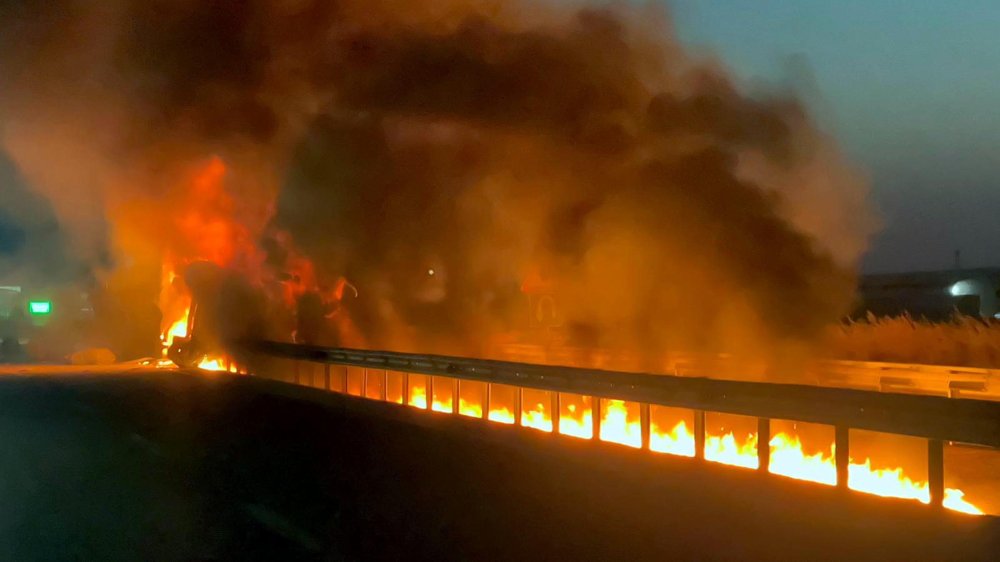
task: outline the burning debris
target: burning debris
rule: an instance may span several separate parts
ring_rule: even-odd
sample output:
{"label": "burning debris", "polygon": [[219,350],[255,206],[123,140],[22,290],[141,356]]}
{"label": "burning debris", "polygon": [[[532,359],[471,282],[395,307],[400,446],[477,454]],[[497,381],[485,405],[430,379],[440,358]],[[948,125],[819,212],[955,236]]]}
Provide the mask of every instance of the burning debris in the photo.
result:
{"label": "burning debris", "polygon": [[[853,269],[872,225],[864,188],[796,101],[782,95],[746,96],[715,62],[692,58],[676,44],[664,13],[650,9],[439,0],[414,5],[397,1],[203,2],[121,0],[93,5],[65,2],[25,2],[0,7],[0,70],[9,77],[0,88],[4,146],[25,176],[48,196],[85,257],[109,286],[129,286],[128,299],[154,299],[159,284],[162,343],[186,336],[193,287],[186,269],[196,262],[215,264],[217,280],[206,284],[197,322],[209,346],[250,334],[318,343],[478,354],[497,338],[529,327],[523,281],[535,275],[549,288],[565,337],[580,345],[645,351],[714,349],[753,354],[805,348],[846,311],[853,291]],[[109,222],[112,265],[96,258],[106,254],[103,221]]]}

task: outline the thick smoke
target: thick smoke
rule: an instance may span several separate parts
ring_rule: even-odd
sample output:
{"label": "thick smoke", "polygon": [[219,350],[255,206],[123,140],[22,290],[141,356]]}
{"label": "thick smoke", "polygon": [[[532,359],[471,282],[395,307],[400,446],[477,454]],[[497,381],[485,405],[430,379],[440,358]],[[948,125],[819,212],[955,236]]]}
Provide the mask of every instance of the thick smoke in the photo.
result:
{"label": "thick smoke", "polygon": [[318,337],[330,343],[477,353],[500,334],[530,327],[529,295],[553,294],[563,327],[553,332],[575,344],[647,351],[709,349],[749,353],[806,344],[850,307],[854,267],[872,227],[864,186],[795,100],[786,96],[748,97],[714,61],[693,60],[675,42],[666,16],[654,9],[492,1],[304,0],[135,1],[101,3],[52,2],[0,4],[0,72],[14,78],[0,87],[4,142],[27,177],[52,199],[65,224],[79,231],[80,253],[97,256],[101,238],[88,229],[95,215],[110,217],[117,255],[152,255],[142,250],[171,240],[172,189],[201,162],[216,154],[228,164],[227,186],[235,196],[234,217],[260,238],[268,267],[284,271],[298,252],[313,260],[320,290],[343,296],[344,279],[358,290],[342,300],[337,328]]}
{"label": "thick smoke", "polygon": [[7,285],[28,284],[55,284],[77,281],[86,281],[86,269],[68,254],[65,232],[61,230],[53,210],[47,201],[38,194],[29,189],[5,154],[0,151],[0,273],[0,283]]}

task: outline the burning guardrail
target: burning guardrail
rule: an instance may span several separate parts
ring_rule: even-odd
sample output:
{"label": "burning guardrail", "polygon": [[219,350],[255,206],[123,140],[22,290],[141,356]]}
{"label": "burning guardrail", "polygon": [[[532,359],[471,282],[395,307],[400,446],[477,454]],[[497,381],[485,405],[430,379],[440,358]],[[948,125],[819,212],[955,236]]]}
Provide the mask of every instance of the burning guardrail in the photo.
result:
{"label": "burning guardrail", "polygon": [[948,479],[959,465],[944,460],[953,447],[975,446],[993,462],[1000,463],[1000,403],[813,387],[727,381],[556,367],[463,358],[325,348],[267,342],[246,346],[242,361],[253,374],[361,397],[584,439],[595,439],[654,452],[695,458],[887,497],[905,498],[970,514],[1000,513],[1000,482],[991,482],[974,493]]}

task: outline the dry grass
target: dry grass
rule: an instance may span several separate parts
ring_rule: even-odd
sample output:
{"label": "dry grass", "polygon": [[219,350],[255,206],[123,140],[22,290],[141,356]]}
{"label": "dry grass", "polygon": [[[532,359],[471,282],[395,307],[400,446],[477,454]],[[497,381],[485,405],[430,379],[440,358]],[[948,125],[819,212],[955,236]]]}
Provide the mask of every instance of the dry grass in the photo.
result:
{"label": "dry grass", "polygon": [[870,318],[841,325],[831,329],[828,338],[828,347],[831,358],[849,360],[911,363],[993,368],[1000,368],[1000,323],[963,316],[955,318],[948,322],[935,323],[903,316],[890,318]]}

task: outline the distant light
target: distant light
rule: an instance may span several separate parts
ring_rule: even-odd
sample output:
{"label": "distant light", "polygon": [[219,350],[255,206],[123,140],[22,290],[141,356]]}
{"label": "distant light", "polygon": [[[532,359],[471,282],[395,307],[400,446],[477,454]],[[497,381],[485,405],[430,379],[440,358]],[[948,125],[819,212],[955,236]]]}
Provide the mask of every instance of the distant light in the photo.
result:
{"label": "distant light", "polygon": [[949,288],[949,292],[953,297],[972,295],[977,294],[973,283],[967,280],[963,280],[955,283]]}
{"label": "distant light", "polygon": [[30,301],[28,304],[29,312],[33,315],[47,315],[51,313],[52,309],[52,305],[51,301]]}
{"label": "distant light", "polygon": [[427,269],[429,270],[427,272],[429,276],[434,276],[435,274],[435,270],[433,269]]}

